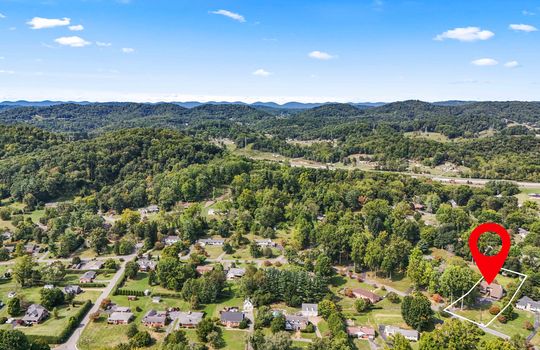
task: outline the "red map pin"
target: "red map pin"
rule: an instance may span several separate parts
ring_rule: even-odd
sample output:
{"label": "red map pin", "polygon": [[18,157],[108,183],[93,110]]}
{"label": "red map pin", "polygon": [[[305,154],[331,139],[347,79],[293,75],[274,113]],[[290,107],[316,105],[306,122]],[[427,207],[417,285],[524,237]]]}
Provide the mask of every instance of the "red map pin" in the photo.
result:
{"label": "red map pin", "polygon": [[[469,238],[469,244],[470,250],[475,261],[487,283],[491,284],[504,264],[510,250],[511,242],[510,236],[506,229],[500,225],[495,223],[485,223],[476,227],[472,232]],[[497,255],[491,256],[482,255],[478,249],[477,244],[480,236],[488,232],[492,232],[497,234],[501,238],[502,244],[501,250]]]}

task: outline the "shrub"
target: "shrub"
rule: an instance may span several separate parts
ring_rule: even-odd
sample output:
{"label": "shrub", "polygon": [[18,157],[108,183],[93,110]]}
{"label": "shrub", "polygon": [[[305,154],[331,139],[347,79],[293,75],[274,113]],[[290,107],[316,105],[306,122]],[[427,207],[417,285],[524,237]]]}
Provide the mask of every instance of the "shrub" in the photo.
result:
{"label": "shrub", "polygon": [[534,325],[528,320],[526,320],[524,324],[524,328],[527,330],[531,331],[534,330]]}
{"label": "shrub", "polygon": [[305,329],[304,329],[300,332],[305,333],[313,333],[315,332],[315,328],[313,324],[312,323],[308,323],[308,324]]}
{"label": "shrub", "polygon": [[244,329],[248,328],[249,325],[247,319],[243,319],[240,323],[239,325],[239,329]]}
{"label": "shrub", "polygon": [[501,311],[500,307],[499,307],[495,305],[494,305],[489,308],[489,313],[492,315],[496,315]]}
{"label": "shrub", "polygon": [[401,301],[400,297],[394,292],[389,292],[386,296],[388,300],[389,300],[393,303],[400,303]]}
{"label": "shrub", "polygon": [[507,317],[503,315],[498,316],[497,318],[499,322],[504,324],[507,323]]}

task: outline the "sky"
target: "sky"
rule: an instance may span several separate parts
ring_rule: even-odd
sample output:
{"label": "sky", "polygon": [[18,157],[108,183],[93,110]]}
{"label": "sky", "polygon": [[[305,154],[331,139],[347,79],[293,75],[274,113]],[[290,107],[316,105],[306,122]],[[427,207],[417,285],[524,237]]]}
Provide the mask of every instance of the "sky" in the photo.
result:
{"label": "sky", "polygon": [[271,101],[282,103],[290,101],[313,102],[386,102],[410,99],[429,101],[454,100],[540,100],[540,0],[457,0],[449,1],[421,0],[218,0],[0,0],[0,100],[125,101],[149,102],[168,101]]}

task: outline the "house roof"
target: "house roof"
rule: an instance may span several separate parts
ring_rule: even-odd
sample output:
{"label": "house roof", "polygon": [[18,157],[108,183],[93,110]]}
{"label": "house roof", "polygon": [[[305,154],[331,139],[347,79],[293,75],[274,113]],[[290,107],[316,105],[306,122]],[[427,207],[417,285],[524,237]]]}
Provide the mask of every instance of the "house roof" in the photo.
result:
{"label": "house roof", "polygon": [[318,306],[317,304],[303,303],[301,307],[302,309],[302,311],[318,311]]}
{"label": "house roof", "polygon": [[531,298],[527,296],[522,296],[524,297],[520,298],[516,304],[517,305],[519,305],[525,308],[529,305],[531,306],[529,307],[536,309],[540,309],[540,302],[536,301]]}
{"label": "house roof", "polygon": [[48,312],[45,307],[39,304],[31,304],[26,311],[25,316],[21,319],[24,321],[36,321],[40,320],[43,316],[45,314]]}
{"label": "house roof", "polygon": [[109,316],[108,320],[111,321],[122,321],[129,322],[133,317],[133,313],[129,312],[114,312]]}
{"label": "house roof", "polygon": [[347,329],[347,333],[350,335],[354,335],[360,333],[360,334],[364,334],[370,336],[375,336],[375,329],[371,328],[372,327],[358,326],[348,326]]}
{"label": "house roof", "polygon": [[480,287],[485,290],[489,288],[490,290],[490,295],[494,298],[502,298],[504,294],[504,290],[502,286],[498,284],[493,282],[489,284],[484,280],[480,283]]}
{"label": "house roof", "polygon": [[163,311],[149,310],[144,316],[142,321],[145,323],[165,323],[167,318],[167,312]]}
{"label": "house roof", "polygon": [[244,314],[241,312],[227,311],[223,311],[220,316],[220,320],[223,322],[241,322],[244,318]]}
{"label": "house roof", "polygon": [[286,315],[285,318],[287,323],[308,323],[309,321],[307,317],[298,315]]}
{"label": "house roof", "polygon": [[244,275],[245,273],[245,269],[243,268],[230,268],[227,274],[227,275],[234,276],[240,276],[240,277]]}
{"label": "house roof", "polygon": [[79,292],[81,290],[80,286],[76,285],[68,285],[64,287],[64,291],[66,294],[70,294]]}
{"label": "house roof", "polygon": [[96,276],[98,274],[94,271],[88,271],[84,273],[80,278],[81,279],[94,279]]}
{"label": "house roof", "polygon": [[189,311],[191,312],[181,312],[177,313],[177,318],[179,323],[182,324],[191,324],[195,325],[201,322],[204,316],[204,313],[200,312],[193,312]]}
{"label": "house roof", "polygon": [[362,288],[356,288],[352,290],[353,294],[358,295],[364,298],[371,299],[369,300],[377,301],[381,300],[381,297],[374,293],[370,291],[366,290]]}
{"label": "house roof", "polygon": [[409,337],[418,338],[419,334],[419,332],[415,330],[408,330],[393,326],[385,326],[385,332],[388,334],[394,334],[398,333],[404,336],[405,337]]}

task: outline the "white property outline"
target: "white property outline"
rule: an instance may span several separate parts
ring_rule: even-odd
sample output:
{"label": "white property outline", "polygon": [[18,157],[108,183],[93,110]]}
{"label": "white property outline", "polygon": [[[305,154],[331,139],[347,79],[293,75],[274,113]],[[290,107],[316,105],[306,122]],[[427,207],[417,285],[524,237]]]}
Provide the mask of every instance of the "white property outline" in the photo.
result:
{"label": "white property outline", "polygon": [[448,310],[452,307],[457,303],[463,299],[473,291],[481,282],[484,278],[482,277],[468,292],[452,303],[446,307],[443,311],[447,312],[453,316],[458,318],[472,323],[480,327],[484,328],[488,328],[490,324],[502,314],[506,308],[511,305],[528,276],[522,273],[511,270],[504,268],[500,268],[502,270],[513,273],[522,277],[521,282],[513,295],[507,305],[504,306],[497,315],[496,315],[486,324],[480,323],[467,318],[461,315],[460,315]]}

